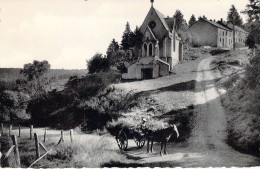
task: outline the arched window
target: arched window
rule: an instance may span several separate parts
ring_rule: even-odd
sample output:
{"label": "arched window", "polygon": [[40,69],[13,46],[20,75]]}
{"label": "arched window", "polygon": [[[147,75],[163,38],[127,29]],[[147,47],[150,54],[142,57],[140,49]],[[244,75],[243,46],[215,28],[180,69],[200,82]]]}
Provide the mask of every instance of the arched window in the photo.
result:
{"label": "arched window", "polygon": [[147,44],[145,42],[143,46],[143,51],[144,57],[147,56]]}
{"label": "arched window", "polygon": [[151,42],[149,45],[149,56],[152,56],[153,54],[153,46]]}

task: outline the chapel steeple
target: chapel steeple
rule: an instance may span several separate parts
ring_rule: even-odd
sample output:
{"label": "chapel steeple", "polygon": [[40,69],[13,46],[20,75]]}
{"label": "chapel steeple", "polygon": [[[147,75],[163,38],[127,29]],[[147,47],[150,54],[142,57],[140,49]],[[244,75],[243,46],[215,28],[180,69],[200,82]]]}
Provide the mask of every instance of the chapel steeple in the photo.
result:
{"label": "chapel steeple", "polygon": [[150,0],[151,4],[152,8],[153,6],[154,0]]}

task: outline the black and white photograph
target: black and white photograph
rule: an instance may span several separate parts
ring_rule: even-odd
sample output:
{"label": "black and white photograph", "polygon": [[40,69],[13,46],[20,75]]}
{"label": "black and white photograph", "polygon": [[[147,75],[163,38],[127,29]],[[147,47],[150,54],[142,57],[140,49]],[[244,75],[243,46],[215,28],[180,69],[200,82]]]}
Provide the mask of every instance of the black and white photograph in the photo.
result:
{"label": "black and white photograph", "polygon": [[0,0],[0,168],[152,168],[231,168],[260,168],[260,0]]}

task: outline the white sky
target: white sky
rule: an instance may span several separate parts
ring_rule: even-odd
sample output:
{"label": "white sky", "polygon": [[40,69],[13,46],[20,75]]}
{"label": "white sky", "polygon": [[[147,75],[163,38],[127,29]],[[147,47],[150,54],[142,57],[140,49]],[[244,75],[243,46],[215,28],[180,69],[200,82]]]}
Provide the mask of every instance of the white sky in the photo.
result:
{"label": "white sky", "polygon": [[[125,28],[126,21],[129,21],[132,30],[141,25],[150,7],[150,0],[56,0],[0,0],[0,61],[0,67],[15,67],[22,68],[25,63],[30,63],[34,60],[48,60],[52,68],[56,69],[60,68],[71,69],[86,69],[86,59],[89,59],[97,52],[105,53],[110,42],[114,37],[120,44],[122,34]],[[197,17],[204,15],[209,19],[214,19],[218,20],[222,18],[226,21],[227,13],[233,3],[240,13],[244,9],[249,0],[155,0],[154,7],[165,15],[172,16],[177,9],[181,10],[187,22],[192,14]],[[240,14],[245,22],[245,15]]]}

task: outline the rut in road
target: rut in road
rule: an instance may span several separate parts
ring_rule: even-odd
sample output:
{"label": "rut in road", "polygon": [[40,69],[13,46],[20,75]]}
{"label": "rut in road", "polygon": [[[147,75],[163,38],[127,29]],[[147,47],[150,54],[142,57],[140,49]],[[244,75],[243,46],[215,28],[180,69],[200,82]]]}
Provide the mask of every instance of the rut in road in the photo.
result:
{"label": "rut in road", "polygon": [[[219,94],[225,93],[223,91],[219,91],[214,87],[214,83],[212,83],[216,77],[220,77],[220,74],[216,73],[214,75],[210,69],[210,63],[214,58],[213,57],[203,60],[202,60],[198,67],[198,73],[195,87],[196,109],[197,115],[194,123],[195,125],[192,131],[192,134],[188,142],[194,147],[208,149],[206,148],[211,148],[224,149],[228,146],[224,143],[227,136],[226,129],[227,123],[224,111],[220,101]],[[206,83],[208,81],[211,83]]]}

